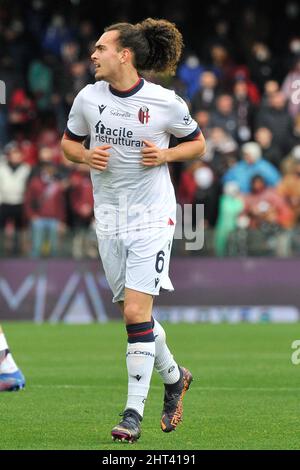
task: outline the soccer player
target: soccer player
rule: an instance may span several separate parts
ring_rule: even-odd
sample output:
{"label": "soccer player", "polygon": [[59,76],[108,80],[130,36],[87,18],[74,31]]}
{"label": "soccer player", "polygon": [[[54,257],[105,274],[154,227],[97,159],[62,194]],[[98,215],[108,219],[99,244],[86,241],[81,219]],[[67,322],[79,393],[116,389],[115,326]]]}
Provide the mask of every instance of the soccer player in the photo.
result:
{"label": "soccer player", "polygon": [[25,379],[22,373],[18,368],[10,352],[5,336],[0,325],[0,392],[5,391],[17,391],[25,387]]}
{"label": "soccer player", "polygon": [[[140,437],[141,423],[153,369],[158,371],[165,385],[164,401],[161,422],[161,431],[168,432],[175,430],[182,417],[182,400],[192,381],[192,375],[186,368],[178,366],[168,348],[164,328],[152,317],[153,297],[159,295],[160,288],[174,290],[168,275],[171,246],[175,227],[176,201],[167,163],[190,160],[203,155],[205,151],[205,140],[195,121],[191,118],[186,103],[172,91],[144,79],[141,75],[143,71],[173,72],[181,55],[183,44],[182,37],[175,25],[167,21],[149,18],[137,24],[119,23],[107,27],[97,42],[91,58],[95,66],[95,84],[86,86],[75,98],[62,142],[62,147],[66,158],[77,163],[87,163],[90,167],[94,193],[96,228],[100,254],[107,279],[114,295],[113,301],[119,303],[125,321],[128,338],[126,358],[128,377],[128,392],[127,401],[121,422],[112,429],[112,439],[134,442]],[[171,134],[178,138],[177,147],[168,148]],[[82,143],[90,135],[90,149],[86,149]]]}

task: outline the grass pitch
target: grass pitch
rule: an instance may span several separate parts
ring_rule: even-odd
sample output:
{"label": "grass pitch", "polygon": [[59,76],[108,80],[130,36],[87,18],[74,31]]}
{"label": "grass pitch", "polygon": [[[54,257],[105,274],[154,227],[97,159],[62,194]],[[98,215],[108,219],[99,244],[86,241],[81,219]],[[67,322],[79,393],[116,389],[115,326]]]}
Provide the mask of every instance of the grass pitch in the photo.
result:
{"label": "grass pitch", "polygon": [[[138,443],[131,445],[130,449],[164,450],[239,449],[296,449],[300,447],[299,403],[300,389],[300,367],[291,363],[291,344],[296,339],[300,339],[300,329],[298,325],[245,324],[233,325],[209,325],[165,324],[169,344],[180,364],[190,368],[194,376],[194,381],[184,401],[184,421],[174,433],[166,434],[161,432],[159,423],[163,396],[163,388],[158,375],[154,372],[142,427],[142,436]],[[122,411],[126,400],[127,374],[125,364],[126,336],[122,323],[97,324],[85,326],[16,324],[8,323],[3,326],[13,352],[27,379],[26,389],[19,393],[0,393],[0,449],[62,449],[127,450],[129,445],[111,442],[110,429],[120,420],[118,413]]]}

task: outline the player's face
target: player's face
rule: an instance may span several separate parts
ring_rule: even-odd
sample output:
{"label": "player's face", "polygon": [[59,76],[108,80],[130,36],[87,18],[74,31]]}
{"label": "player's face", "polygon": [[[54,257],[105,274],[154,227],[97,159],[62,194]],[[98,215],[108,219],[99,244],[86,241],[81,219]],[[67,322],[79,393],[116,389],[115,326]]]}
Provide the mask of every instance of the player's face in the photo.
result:
{"label": "player's face", "polygon": [[122,53],[118,47],[117,39],[119,34],[118,31],[109,31],[104,33],[96,43],[94,52],[91,56],[91,60],[92,60],[95,66],[95,80],[104,80],[109,82],[111,78],[112,80],[119,73],[121,61]]}

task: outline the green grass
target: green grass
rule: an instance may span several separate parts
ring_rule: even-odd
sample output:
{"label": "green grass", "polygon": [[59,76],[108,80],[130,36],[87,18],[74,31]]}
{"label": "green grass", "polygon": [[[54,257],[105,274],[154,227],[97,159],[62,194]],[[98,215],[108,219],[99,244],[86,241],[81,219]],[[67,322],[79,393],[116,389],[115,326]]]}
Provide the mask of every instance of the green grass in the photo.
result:
{"label": "green grass", "polygon": [[[299,401],[300,391],[300,365],[296,366],[291,363],[291,343],[296,339],[300,339],[299,325],[244,324],[234,325],[165,325],[170,348],[176,353],[177,360],[191,369],[195,379],[185,399],[184,410],[184,421],[175,433],[163,434],[159,425],[163,391],[159,376],[154,372],[151,388],[145,410],[142,436],[139,442],[134,445],[134,449],[160,450],[231,449],[298,449],[300,441]],[[126,335],[122,323],[97,324],[85,326],[16,324],[10,323],[3,325],[12,350],[27,379],[26,389],[19,393],[0,393],[0,449],[82,449],[125,450],[127,444],[112,443],[109,431],[117,422],[126,400],[127,375],[125,365]]]}

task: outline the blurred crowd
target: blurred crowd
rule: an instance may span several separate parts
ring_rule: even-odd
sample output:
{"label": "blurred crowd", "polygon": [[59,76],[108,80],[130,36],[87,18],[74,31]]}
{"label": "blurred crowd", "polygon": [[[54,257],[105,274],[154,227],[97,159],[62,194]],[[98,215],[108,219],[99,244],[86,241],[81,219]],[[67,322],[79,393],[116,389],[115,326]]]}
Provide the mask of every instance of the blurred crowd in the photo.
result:
{"label": "blurred crowd", "polygon": [[[213,34],[206,36],[205,44],[195,35],[190,40],[175,77],[145,77],[173,89],[186,100],[207,141],[207,151],[203,160],[185,164],[174,164],[170,169],[180,204],[204,204],[205,227],[213,236],[213,252],[220,257],[231,253],[232,233],[258,231],[268,238],[285,236],[284,254],[289,255],[289,241],[300,223],[300,32],[286,29],[280,41],[269,41],[271,19],[264,18],[259,9],[244,7],[240,12],[240,22],[231,25],[223,5],[230,7],[231,1],[220,1],[214,3],[224,8],[210,14]],[[16,7],[18,2],[4,2],[0,6],[0,78],[6,85],[6,98],[0,105],[0,229],[2,240],[2,254],[13,255],[27,254],[33,257],[56,255],[59,251],[59,245],[68,232],[72,234],[72,256],[98,256],[90,242],[93,237],[93,199],[88,167],[68,163],[62,156],[60,141],[74,97],[86,84],[94,81],[90,57],[94,44],[101,32],[92,19],[82,17],[69,15],[74,10],[57,11],[42,0],[27,1],[26,13]],[[296,2],[286,2],[286,22],[300,22],[300,9]],[[176,3],[172,18],[180,25],[186,21],[183,2]],[[123,15],[111,20],[130,20]],[[231,44],[235,37],[241,40],[238,45]],[[191,221],[196,230],[198,220]],[[176,139],[172,139],[171,144],[176,145]],[[77,5],[81,2],[66,2]]]}

